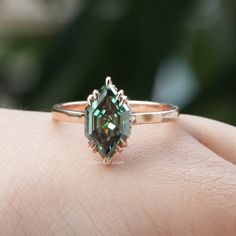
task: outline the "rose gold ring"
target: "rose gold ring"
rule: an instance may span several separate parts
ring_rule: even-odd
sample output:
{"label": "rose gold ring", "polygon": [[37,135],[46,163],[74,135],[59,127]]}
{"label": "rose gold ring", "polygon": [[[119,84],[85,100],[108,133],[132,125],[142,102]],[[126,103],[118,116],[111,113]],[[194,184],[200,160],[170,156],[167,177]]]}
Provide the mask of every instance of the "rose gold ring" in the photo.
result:
{"label": "rose gold ring", "polygon": [[120,152],[127,146],[127,139],[131,133],[131,129],[133,125],[148,124],[168,122],[172,122],[177,120],[179,115],[179,110],[177,106],[173,105],[147,101],[140,101],[128,100],[123,90],[118,90],[112,82],[110,77],[107,77],[104,86],[99,90],[94,90],[92,94],[88,96],[87,101],[83,101],[63,103],[54,105],[52,109],[52,116],[54,120],[68,122],[85,124],[85,135],[89,141],[88,143],[93,152],[98,152],[103,158],[106,164],[110,162],[115,153]]}

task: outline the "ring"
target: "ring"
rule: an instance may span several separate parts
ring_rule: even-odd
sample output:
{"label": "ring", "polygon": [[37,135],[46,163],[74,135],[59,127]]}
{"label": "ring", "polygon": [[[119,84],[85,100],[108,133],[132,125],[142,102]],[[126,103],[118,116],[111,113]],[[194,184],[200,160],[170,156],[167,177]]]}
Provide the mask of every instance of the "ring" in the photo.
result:
{"label": "ring", "polygon": [[94,153],[98,152],[103,158],[105,163],[110,163],[115,153],[120,152],[127,146],[127,140],[131,133],[132,125],[147,124],[168,122],[177,121],[179,114],[179,110],[177,106],[173,105],[154,102],[129,100],[125,95],[123,90],[118,90],[112,82],[111,78],[107,77],[103,86],[98,90],[94,90],[92,94],[88,96],[87,101],[82,101],[57,104],[52,107],[52,117],[54,120],[67,122],[80,123],[84,124],[85,126],[84,132],[89,141],[88,142],[90,148]]}

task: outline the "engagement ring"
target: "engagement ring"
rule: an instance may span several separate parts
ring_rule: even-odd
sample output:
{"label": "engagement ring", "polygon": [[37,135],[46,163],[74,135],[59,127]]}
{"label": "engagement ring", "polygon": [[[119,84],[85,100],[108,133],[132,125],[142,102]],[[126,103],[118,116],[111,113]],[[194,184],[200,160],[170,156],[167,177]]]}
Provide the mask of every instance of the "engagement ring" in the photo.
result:
{"label": "engagement ring", "polygon": [[94,90],[92,94],[88,96],[87,101],[83,101],[64,103],[54,105],[52,109],[52,115],[54,120],[77,123],[81,123],[85,125],[84,134],[89,139],[88,143],[93,152],[98,152],[103,158],[105,163],[110,163],[111,160],[115,153],[120,152],[127,146],[127,140],[131,133],[132,125],[149,124],[176,121],[179,115],[179,111],[178,107],[173,105],[154,102],[129,100],[125,95],[123,90],[118,90],[112,82],[111,78],[107,77],[104,85],[98,90]]}

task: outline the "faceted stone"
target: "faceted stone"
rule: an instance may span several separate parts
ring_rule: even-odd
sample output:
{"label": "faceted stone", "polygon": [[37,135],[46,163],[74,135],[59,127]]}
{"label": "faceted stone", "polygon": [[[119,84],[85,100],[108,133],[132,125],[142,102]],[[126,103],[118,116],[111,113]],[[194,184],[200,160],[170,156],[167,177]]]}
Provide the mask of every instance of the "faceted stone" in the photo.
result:
{"label": "faceted stone", "polygon": [[98,99],[93,101],[91,105],[86,107],[85,124],[85,134],[89,140],[93,140],[94,143],[97,147],[98,152],[100,153],[103,158],[111,158],[116,151],[116,147],[121,141],[121,139],[125,141],[130,134],[131,124],[130,126],[131,118],[131,112],[129,106],[126,104],[121,105],[119,101],[116,99],[117,91],[113,84],[109,84],[108,87],[104,86],[99,90],[100,94]]}

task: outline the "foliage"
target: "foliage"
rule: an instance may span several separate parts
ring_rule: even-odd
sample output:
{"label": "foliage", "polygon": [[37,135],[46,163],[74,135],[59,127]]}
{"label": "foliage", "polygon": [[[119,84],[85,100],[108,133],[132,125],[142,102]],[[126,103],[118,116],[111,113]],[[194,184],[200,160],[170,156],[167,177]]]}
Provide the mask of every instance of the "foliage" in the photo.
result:
{"label": "foliage", "polygon": [[91,89],[100,87],[107,75],[111,75],[119,88],[124,88],[129,97],[133,99],[150,100],[156,75],[161,64],[165,59],[178,55],[185,58],[190,65],[199,85],[199,90],[195,97],[183,108],[183,112],[205,116],[236,124],[236,113],[235,109],[236,93],[236,46],[235,42],[236,36],[235,20],[236,16],[236,2],[232,0],[185,1],[161,0],[140,1],[136,0],[104,0],[100,1],[81,1],[81,5],[75,18],[50,34],[24,34],[12,35],[1,41],[0,52],[0,92],[15,100],[14,106],[36,110],[48,110],[54,103],[73,100],[85,100]]}

